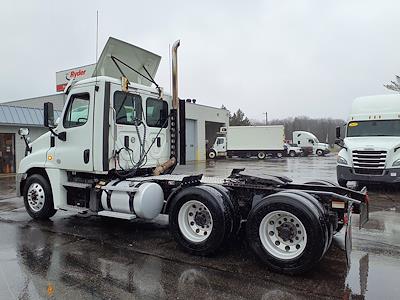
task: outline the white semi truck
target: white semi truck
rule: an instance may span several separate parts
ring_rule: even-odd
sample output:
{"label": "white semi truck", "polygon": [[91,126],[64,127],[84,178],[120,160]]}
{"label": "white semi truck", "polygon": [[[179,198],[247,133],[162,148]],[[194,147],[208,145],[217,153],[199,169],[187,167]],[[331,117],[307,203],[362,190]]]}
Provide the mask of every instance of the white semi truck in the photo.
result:
{"label": "white semi truck", "polygon": [[[22,195],[26,210],[33,219],[49,219],[60,209],[128,220],[139,219],[150,220],[162,214],[168,215],[171,234],[183,250],[198,255],[208,255],[220,249],[227,240],[237,235],[240,229],[244,229],[250,248],[271,270],[291,274],[304,272],[317,264],[327,251],[335,234],[343,230],[350,242],[351,212],[360,214],[360,225],[368,221],[368,197],[365,189],[360,192],[340,187],[325,181],[315,181],[304,184],[294,184],[287,177],[267,175],[259,176],[246,173],[241,169],[233,169],[229,177],[217,178],[198,175],[172,174],[176,164],[185,164],[185,102],[178,99],[177,50],[180,42],[175,42],[172,48],[172,97],[165,95],[154,79],[160,57],[150,52],[110,37],[101,55],[93,77],[70,84],[66,87],[67,99],[58,124],[54,124],[52,104],[47,102],[44,107],[44,124],[50,130],[30,144],[26,141],[27,156],[21,161],[16,178],[17,194]],[[26,139],[28,131],[21,128],[20,133]]]}
{"label": "white semi truck", "polygon": [[329,153],[330,152],[329,147],[329,145],[325,143],[320,143],[316,136],[313,134],[309,132],[305,131],[294,131],[293,134],[293,143],[296,144],[303,149],[303,154],[306,155],[315,154],[313,155],[323,156]]}
{"label": "white semi truck", "polygon": [[391,95],[379,95],[356,98],[353,102],[347,124],[344,126],[345,130],[344,140],[341,136],[341,127],[336,128],[337,142],[342,148],[338,154],[337,161],[337,177],[338,183],[342,186],[346,186],[348,181],[366,182],[373,183],[400,183],[400,94],[393,94]]}
{"label": "white semi truck", "polygon": [[214,144],[208,152],[208,156],[211,160],[217,157],[230,157],[234,156],[245,157],[257,156],[260,159],[264,159],[266,156],[271,155],[281,158],[285,152],[284,145],[284,125],[274,125],[272,126],[236,126],[222,127],[219,132],[225,135],[216,138]]}

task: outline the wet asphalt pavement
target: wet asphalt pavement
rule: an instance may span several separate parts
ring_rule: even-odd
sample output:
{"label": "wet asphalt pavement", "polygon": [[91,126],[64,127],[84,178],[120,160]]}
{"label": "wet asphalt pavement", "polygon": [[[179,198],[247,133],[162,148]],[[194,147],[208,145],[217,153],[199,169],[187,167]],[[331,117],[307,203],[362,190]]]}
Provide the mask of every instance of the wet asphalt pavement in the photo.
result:
{"label": "wet asphalt pavement", "polygon": [[[161,299],[165,298],[184,299],[327,299],[331,298],[350,299],[398,299],[400,292],[400,192],[390,187],[370,187],[371,210],[369,223],[365,229],[357,230],[357,219],[353,220],[353,249],[350,269],[347,268],[344,252],[333,246],[315,269],[304,275],[295,277],[272,273],[254,257],[243,240],[242,233],[222,251],[213,257],[202,258],[189,255],[180,250],[168,233],[166,218],[160,218],[151,222],[129,221],[103,218],[92,215],[79,215],[59,211],[50,221],[42,222],[31,220],[23,208],[22,199],[15,197],[14,177],[0,178],[0,299]],[[175,173],[203,173],[209,176],[229,175],[231,169],[244,167],[255,174],[277,174],[291,177],[297,182],[305,182],[312,179],[335,180],[335,156],[321,158],[313,157],[306,158],[268,159],[264,161],[253,159],[241,160],[237,159],[212,161],[188,165],[177,169]]]}

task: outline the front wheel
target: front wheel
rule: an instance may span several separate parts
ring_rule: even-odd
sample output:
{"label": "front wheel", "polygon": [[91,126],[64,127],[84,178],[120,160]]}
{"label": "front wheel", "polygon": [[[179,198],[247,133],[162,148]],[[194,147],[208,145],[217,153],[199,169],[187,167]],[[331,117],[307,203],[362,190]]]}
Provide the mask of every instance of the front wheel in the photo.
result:
{"label": "front wheel", "polygon": [[53,216],[57,212],[54,208],[53,197],[50,184],[42,175],[36,174],[32,175],[27,179],[24,190],[24,203],[26,210],[31,217],[35,219],[47,219]]}
{"label": "front wheel", "polygon": [[319,149],[316,151],[316,154],[319,156],[323,156],[324,154],[323,150]]}
{"label": "front wheel", "polygon": [[290,151],[289,154],[290,157],[295,157],[296,155],[295,151]]}
{"label": "front wheel", "polygon": [[213,150],[211,150],[208,155],[209,158],[211,159],[215,159],[216,157],[216,152]]}

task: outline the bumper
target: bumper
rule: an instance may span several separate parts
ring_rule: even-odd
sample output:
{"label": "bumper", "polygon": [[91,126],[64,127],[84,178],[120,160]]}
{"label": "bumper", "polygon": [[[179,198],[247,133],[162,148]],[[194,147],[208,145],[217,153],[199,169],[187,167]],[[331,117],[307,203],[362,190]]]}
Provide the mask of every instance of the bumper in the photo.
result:
{"label": "bumper", "polygon": [[21,182],[26,179],[27,175],[26,173],[17,173],[16,176],[16,191],[17,197],[22,196],[21,186]]}
{"label": "bumper", "polygon": [[337,177],[338,181],[341,180],[352,181],[367,182],[371,183],[374,182],[379,183],[377,182],[390,183],[396,183],[400,182],[400,168],[385,169],[382,175],[376,175],[358,174],[354,172],[354,169],[349,167],[338,165],[337,168]]}

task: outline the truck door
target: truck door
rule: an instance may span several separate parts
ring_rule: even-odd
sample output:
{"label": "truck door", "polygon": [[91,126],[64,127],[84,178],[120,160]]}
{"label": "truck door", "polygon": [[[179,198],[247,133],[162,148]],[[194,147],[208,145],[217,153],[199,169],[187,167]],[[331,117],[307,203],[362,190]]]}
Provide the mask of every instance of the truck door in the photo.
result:
{"label": "truck door", "polygon": [[218,137],[216,141],[216,146],[215,150],[217,153],[218,154],[220,152],[226,152],[226,141],[225,137]]}
{"label": "truck door", "polygon": [[168,117],[168,106],[167,102],[153,97],[144,93],[127,93],[118,90],[119,86],[113,86],[112,91],[114,115],[116,128],[115,150],[118,154],[118,159],[115,164],[121,169],[129,169],[133,167],[141,167],[145,166],[152,167],[165,162],[169,159],[169,144],[167,139]]}
{"label": "truck door", "polygon": [[61,169],[77,171],[93,171],[93,158],[92,147],[93,135],[94,87],[77,87],[72,90],[67,100],[67,105],[63,112],[58,125],[55,131],[58,135],[65,136],[65,142],[59,138],[55,138],[55,147],[54,156],[55,164]]}
{"label": "truck door", "polygon": [[149,152],[148,157],[148,161],[156,164],[160,164],[164,162],[169,159],[169,145],[167,141],[168,113],[169,110],[167,102],[159,99],[148,97],[146,100],[146,104],[145,108],[146,112],[146,122],[148,127],[149,135],[149,139],[147,143],[147,147],[153,144]]}

